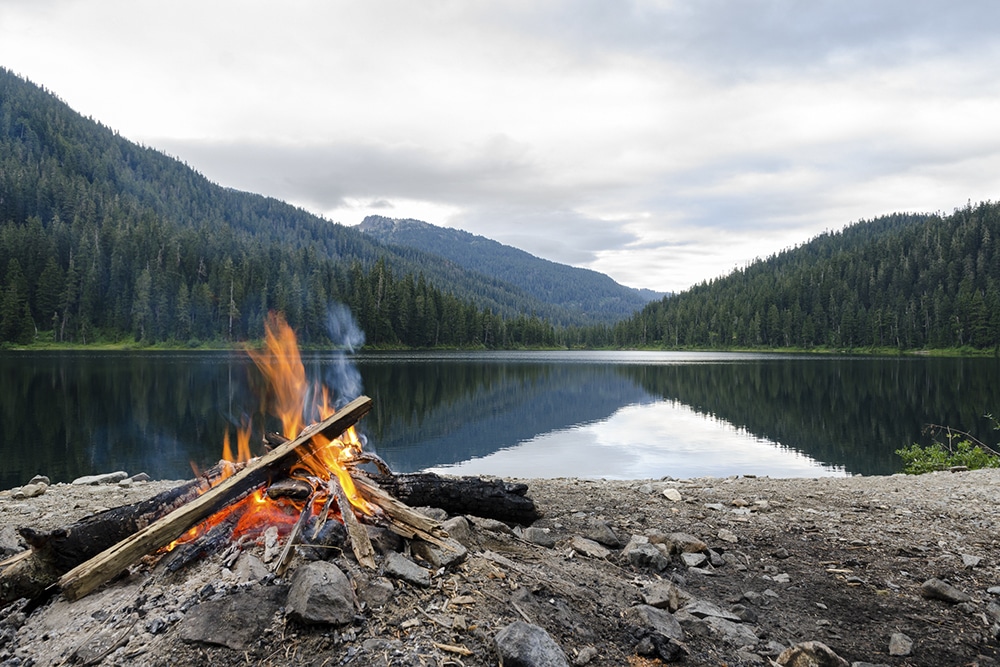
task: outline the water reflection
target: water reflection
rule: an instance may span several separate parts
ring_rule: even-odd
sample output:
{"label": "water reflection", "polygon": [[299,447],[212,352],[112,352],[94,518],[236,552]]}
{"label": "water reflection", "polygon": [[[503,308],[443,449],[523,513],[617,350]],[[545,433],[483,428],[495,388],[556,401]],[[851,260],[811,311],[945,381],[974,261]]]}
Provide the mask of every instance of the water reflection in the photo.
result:
{"label": "water reflection", "polygon": [[[957,425],[990,442],[996,437],[983,413],[999,410],[998,360],[833,358],[646,352],[642,353],[373,354],[357,357],[365,392],[375,400],[374,410],[361,424],[373,448],[398,471],[434,469],[519,476],[681,477],[746,473],[785,476],[896,472],[900,463],[892,451],[920,439],[924,423]],[[258,433],[268,427],[248,386],[249,362],[239,353],[4,353],[0,355],[0,489],[21,484],[38,472],[63,482],[84,474],[120,469],[166,478],[190,478],[190,462],[205,467],[218,459],[224,430],[249,419]],[[313,354],[304,358],[311,377],[324,377],[332,356]]]}

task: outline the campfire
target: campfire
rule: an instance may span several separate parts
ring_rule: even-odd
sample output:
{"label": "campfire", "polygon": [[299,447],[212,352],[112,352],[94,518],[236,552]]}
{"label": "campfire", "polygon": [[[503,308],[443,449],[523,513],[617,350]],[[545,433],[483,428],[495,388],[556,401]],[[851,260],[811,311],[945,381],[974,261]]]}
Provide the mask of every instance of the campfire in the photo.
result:
{"label": "campfire", "polygon": [[[336,528],[339,541],[363,568],[376,569],[376,553],[366,526],[384,527],[410,542],[412,550],[427,554],[430,561],[454,562],[463,556],[466,548],[448,536],[439,523],[409,505],[432,505],[453,513],[464,513],[526,524],[539,517],[524,485],[474,477],[448,478],[426,473],[402,475],[392,473],[378,457],[365,451],[354,425],[371,410],[372,400],[362,395],[334,411],[328,389],[308,384],[293,332],[279,315],[268,318],[264,348],[247,351],[266,381],[267,403],[281,423],[283,433],[266,435],[267,452],[252,458],[249,427],[237,431],[235,457],[228,434],[223,438],[223,460],[190,482],[142,502],[108,510],[54,531],[18,530],[32,548],[0,564],[0,607],[25,596],[40,601],[57,590],[70,599],[80,598],[136,564],[175,559],[180,565],[223,544],[231,551],[254,545],[267,530],[284,542],[274,568],[280,577],[292,561],[297,545],[315,543]],[[378,472],[366,472],[361,465],[373,463]]]}

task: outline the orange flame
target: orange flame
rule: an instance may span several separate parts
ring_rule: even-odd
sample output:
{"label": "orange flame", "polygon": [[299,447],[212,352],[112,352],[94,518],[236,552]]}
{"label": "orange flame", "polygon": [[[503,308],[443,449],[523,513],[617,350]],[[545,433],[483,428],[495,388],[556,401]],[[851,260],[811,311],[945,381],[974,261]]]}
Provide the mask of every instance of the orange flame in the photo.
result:
{"label": "orange flame", "polygon": [[[318,385],[310,392],[294,333],[281,315],[271,313],[265,323],[265,344],[262,350],[245,350],[266,379],[272,414],[281,419],[284,437],[295,438],[304,426],[307,409],[325,419],[335,413],[328,388]],[[361,453],[362,444],[353,426],[333,441],[319,433],[300,449],[301,455],[289,472],[293,476],[318,478],[325,482],[335,475],[352,505],[364,514],[373,515],[375,511],[360,495],[346,467],[349,462]],[[268,497],[263,489],[259,489],[250,496],[229,506],[198,525],[167,547],[168,552],[178,544],[189,541],[231,517],[238,517],[232,538],[257,535],[269,526],[276,526],[281,534],[289,531],[300,513],[321,507],[323,503],[315,502],[314,508],[305,508],[302,503],[283,498],[278,500]],[[234,458],[228,429],[223,438],[223,460],[236,463],[249,461],[251,457],[249,445],[251,430],[247,424],[237,430],[237,452]],[[227,466],[217,483],[235,473],[235,466]],[[306,406],[307,394],[316,397],[317,406]]]}

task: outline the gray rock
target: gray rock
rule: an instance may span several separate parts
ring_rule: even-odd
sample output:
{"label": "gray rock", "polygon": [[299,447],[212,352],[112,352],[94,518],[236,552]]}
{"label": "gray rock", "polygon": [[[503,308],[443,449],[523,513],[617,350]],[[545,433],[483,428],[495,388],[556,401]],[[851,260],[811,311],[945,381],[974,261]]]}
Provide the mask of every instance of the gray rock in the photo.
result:
{"label": "gray rock", "polygon": [[671,554],[688,553],[697,553],[706,551],[708,547],[706,543],[688,533],[669,533],[665,542]]}
{"label": "gray rock", "polygon": [[532,526],[522,530],[521,538],[534,544],[548,548],[553,548],[556,542],[555,538],[548,530]]}
{"label": "gray rock", "polygon": [[573,665],[576,667],[582,667],[588,664],[599,655],[598,649],[592,646],[586,646],[578,652],[573,661]]}
{"label": "gray rock", "polygon": [[683,606],[684,611],[700,618],[713,617],[722,618],[737,623],[743,621],[738,615],[724,610],[712,603],[704,600],[692,600]]}
{"label": "gray rock", "polygon": [[24,550],[26,546],[14,527],[10,526],[6,526],[0,529],[0,556],[5,556],[14,554]]}
{"label": "gray rock", "polygon": [[994,586],[989,588],[987,590],[988,594],[1000,596],[1000,586]]}
{"label": "gray rock", "polygon": [[272,561],[279,555],[281,549],[279,543],[279,534],[276,526],[269,526],[264,533],[264,549],[263,560],[266,564]]}
{"label": "gray rock", "polygon": [[456,516],[442,523],[442,527],[448,534],[452,538],[468,547],[475,546],[476,541],[469,521],[463,516]]}
{"label": "gray rock", "polygon": [[642,592],[642,598],[645,604],[661,609],[666,609],[671,612],[676,611],[692,600],[692,596],[684,591],[679,587],[671,582],[665,581],[658,581],[644,588]]}
{"label": "gray rock", "polygon": [[385,574],[418,586],[427,587],[431,586],[431,573],[426,569],[418,565],[401,554],[394,552],[390,552],[385,555],[384,570]]}
{"label": "gray rock", "polygon": [[624,622],[632,628],[637,636],[644,636],[650,634],[658,634],[671,639],[682,641],[684,636],[684,632],[678,620],[671,614],[663,610],[647,605],[636,605],[626,610],[623,615]]}
{"label": "gray rock", "polygon": [[609,525],[603,522],[597,522],[588,527],[585,537],[607,547],[613,548],[617,548],[621,546],[621,542]]}
{"label": "gray rock", "polygon": [[748,623],[756,623],[758,619],[758,615],[753,609],[742,604],[735,604],[730,608],[731,613],[737,617],[741,622]]}
{"label": "gray rock", "polygon": [[681,554],[681,560],[686,567],[700,567],[704,565],[708,562],[708,557],[701,553],[689,553],[685,552]]}
{"label": "gray rock", "polygon": [[242,592],[198,604],[187,611],[176,630],[180,638],[186,642],[225,646],[238,651],[246,650],[253,641],[259,638],[265,628],[269,627],[280,607],[280,600],[285,594],[288,588],[275,586],[260,588],[254,591]]}
{"label": "gray rock", "polygon": [[151,477],[145,472],[141,472],[129,477],[132,481],[137,483],[142,482],[147,482],[151,481]]}
{"label": "gray rock", "polygon": [[778,656],[776,663],[782,667],[850,667],[849,663],[838,655],[829,647],[821,642],[815,641],[808,641],[793,646],[785,650]]}
{"label": "gray rock", "polygon": [[471,515],[467,517],[475,526],[478,529],[505,534],[513,535],[512,529],[506,524],[500,521],[494,519],[472,516]]}
{"label": "gray rock", "polygon": [[239,557],[235,564],[233,571],[239,582],[258,582],[270,576],[271,572],[257,556],[244,551]]}
{"label": "gray rock", "polygon": [[371,542],[377,553],[384,554],[399,551],[403,545],[403,541],[401,537],[387,528],[382,526],[376,526],[365,524],[365,528]]}
{"label": "gray rock", "polygon": [[668,488],[663,490],[663,496],[668,500],[672,502],[678,502],[682,501],[682,496],[680,492],[675,488]]}
{"label": "gray rock", "polygon": [[851,667],[891,667],[883,663],[873,663],[857,661],[851,663]]}
{"label": "gray rock", "polygon": [[912,653],[913,643],[911,638],[904,634],[896,632],[891,635],[889,643],[889,656],[900,657],[908,656]]}
{"label": "gray rock", "polygon": [[12,496],[15,499],[23,499],[36,497],[42,495],[47,491],[48,485],[41,483],[29,483],[13,493]]}
{"label": "gray rock", "polygon": [[443,509],[435,507],[424,507],[413,508],[422,514],[438,522],[445,522],[449,517],[448,512]]}
{"label": "gray rock", "polygon": [[717,536],[720,540],[730,543],[734,543],[738,542],[738,536],[734,533],[727,529],[723,528],[718,531]]}
{"label": "gray rock", "polygon": [[601,559],[606,559],[612,554],[607,548],[590,539],[575,535],[570,540],[569,545],[573,550],[581,554],[592,558]]}
{"label": "gray rock", "polygon": [[468,551],[464,545],[457,541],[453,541],[457,549],[453,550],[441,548],[437,546],[421,540],[415,539],[411,541],[411,553],[415,556],[427,562],[435,569],[446,567],[462,562],[467,557]]}
{"label": "gray rock", "polygon": [[759,639],[754,631],[749,626],[723,618],[715,616],[706,616],[703,620],[709,627],[713,636],[733,647],[739,647],[756,644]]}
{"label": "gray rock", "polygon": [[559,646],[545,630],[538,626],[521,621],[517,621],[500,630],[494,638],[495,646],[500,659],[500,664],[506,667],[568,667],[568,662],[565,654]]}
{"label": "gray rock", "polygon": [[653,493],[654,489],[652,485],[648,483],[644,483],[636,488],[637,492],[644,495],[649,495]]}
{"label": "gray rock", "polygon": [[51,483],[50,478],[44,475],[36,475],[27,483],[32,484],[43,484],[50,487]]}
{"label": "gray rock", "polygon": [[982,560],[980,557],[968,554],[962,554],[961,557],[963,562],[963,566],[967,569],[971,569],[977,567],[981,564]]}
{"label": "gray rock", "polygon": [[1000,605],[991,601],[987,606],[986,612],[992,617],[992,619],[996,622],[1000,623]]}
{"label": "gray rock", "polygon": [[670,564],[670,560],[654,545],[648,542],[640,542],[636,543],[630,542],[630,546],[626,546],[622,553],[625,558],[635,567],[650,567],[658,571],[664,571]]}
{"label": "gray rock", "polygon": [[953,604],[971,601],[971,597],[967,594],[946,582],[936,578],[932,578],[921,584],[921,594],[925,597],[931,599],[938,599]]}
{"label": "gray rock", "polygon": [[128,473],[124,471],[117,471],[115,472],[107,473],[95,475],[85,476],[73,480],[72,485],[89,485],[112,484],[116,484],[122,480],[129,477]]}
{"label": "gray rock", "polygon": [[286,610],[289,617],[302,623],[340,626],[353,621],[356,605],[353,588],[349,579],[335,564],[325,561],[314,561],[301,566],[295,571],[286,603]]}
{"label": "gray rock", "polygon": [[725,557],[717,551],[709,548],[708,553],[708,558],[711,565],[716,568],[720,567],[724,567],[727,563]]}
{"label": "gray rock", "polygon": [[389,580],[384,578],[366,579],[358,582],[357,591],[359,599],[365,603],[369,608],[379,608],[384,606],[390,602],[396,589]]}

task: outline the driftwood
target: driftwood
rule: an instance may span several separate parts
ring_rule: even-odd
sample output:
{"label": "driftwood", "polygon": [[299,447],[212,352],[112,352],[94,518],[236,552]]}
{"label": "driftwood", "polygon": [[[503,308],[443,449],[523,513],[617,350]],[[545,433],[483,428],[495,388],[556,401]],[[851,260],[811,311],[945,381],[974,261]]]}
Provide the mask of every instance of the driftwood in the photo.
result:
{"label": "driftwood", "polygon": [[[238,473],[206,492],[224,473],[233,474],[234,464],[223,463],[197,479],[142,502],[108,510],[59,529],[44,533],[28,528],[21,531],[32,548],[0,564],[0,608],[22,597],[38,598],[59,588],[71,599],[81,597],[139,560],[177,537],[212,513],[246,496],[284,473],[295,458],[293,451],[318,433],[338,435],[369,411],[370,399],[362,397],[326,420],[243,467]],[[476,478],[453,478],[427,474],[399,475],[383,474],[375,478],[377,484],[358,474],[354,478],[360,494],[384,513],[389,528],[403,536],[420,538],[448,551],[461,549],[435,522],[406,504],[438,506],[454,514],[467,513],[513,522],[528,523],[539,517],[532,500],[524,496],[526,486]],[[373,567],[368,557],[371,547],[359,525],[349,537],[358,561]],[[323,513],[338,499],[332,494]],[[342,514],[354,518],[351,510]]]}

